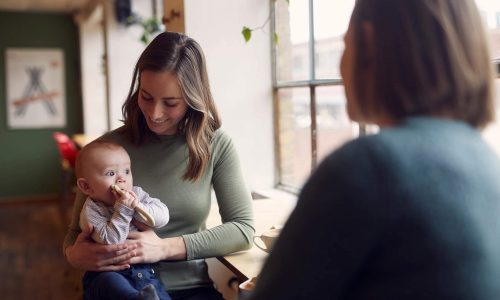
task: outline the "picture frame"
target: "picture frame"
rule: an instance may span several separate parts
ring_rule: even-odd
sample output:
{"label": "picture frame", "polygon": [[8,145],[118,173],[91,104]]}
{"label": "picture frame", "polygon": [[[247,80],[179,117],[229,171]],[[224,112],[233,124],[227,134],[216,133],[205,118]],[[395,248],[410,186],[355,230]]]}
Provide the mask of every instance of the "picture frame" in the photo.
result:
{"label": "picture frame", "polygon": [[66,107],[64,50],[57,48],[7,48],[5,52],[6,70],[7,110],[7,125],[9,129],[29,129],[52,128],[61,128],[66,126]]}

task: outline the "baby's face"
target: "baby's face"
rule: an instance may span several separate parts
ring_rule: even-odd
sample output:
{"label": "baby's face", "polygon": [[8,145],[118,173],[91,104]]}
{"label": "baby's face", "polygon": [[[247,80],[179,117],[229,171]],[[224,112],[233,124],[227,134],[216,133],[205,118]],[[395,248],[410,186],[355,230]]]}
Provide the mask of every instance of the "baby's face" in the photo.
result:
{"label": "baby's face", "polygon": [[122,149],[111,149],[104,148],[91,152],[84,168],[85,176],[90,187],[88,194],[91,198],[97,201],[100,201],[108,205],[113,205],[115,201],[115,198],[112,193],[111,185],[116,184],[121,188],[130,191],[133,185],[133,179],[131,171],[131,163],[128,154]]}

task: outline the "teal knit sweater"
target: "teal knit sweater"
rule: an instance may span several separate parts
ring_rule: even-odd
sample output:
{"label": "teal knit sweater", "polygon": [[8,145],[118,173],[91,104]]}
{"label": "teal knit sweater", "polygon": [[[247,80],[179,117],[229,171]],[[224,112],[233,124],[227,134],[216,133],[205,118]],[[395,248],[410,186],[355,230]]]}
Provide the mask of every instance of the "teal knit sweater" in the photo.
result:
{"label": "teal knit sweater", "polygon": [[285,226],[259,277],[252,300],[335,299],[426,299],[483,300],[500,299],[500,162],[498,157],[482,139],[478,132],[463,122],[429,118],[412,118],[397,127],[383,130],[378,134],[357,139],[347,144],[324,160],[302,190],[295,209]]}

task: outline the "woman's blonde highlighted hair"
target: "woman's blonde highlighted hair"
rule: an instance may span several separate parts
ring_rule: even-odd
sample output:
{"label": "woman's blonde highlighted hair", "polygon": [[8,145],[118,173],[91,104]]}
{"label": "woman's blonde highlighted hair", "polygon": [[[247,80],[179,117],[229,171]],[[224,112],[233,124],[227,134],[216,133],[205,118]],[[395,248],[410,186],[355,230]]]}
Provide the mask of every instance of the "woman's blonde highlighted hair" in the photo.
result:
{"label": "woman's blonde highlighted hair", "polygon": [[189,163],[182,179],[196,181],[203,173],[211,156],[210,142],[216,129],[220,128],[221,122],[211,94],[205,60],[202,49],[196,41],[189,37],[180,33],[168,32],[163,32],[156,37],[146,48],[141,55],[135,67],[131,85],[127,99],[122,108],[124,119],[124,126],[122,131],[127,134],[133,143],[139,145],[146,141],[158,140],[158,136],[149,129],[138,104],[138,93],[140,82],[140,76],[143,71],[166,72],[171,72],[177,77],[180,88],[188,107],[185,117],[178,125],[177,134],[185,137],[189,151]]}
{"label": "woman's blonde highlighted hair", "polygon": [[[425,115],[464,120],[475,128],[482,128],[494,119],[495,112],[493,98],[493,71],[486,34],[479,12],[473,0],[357,0],[351,19],[355,42],[354,88],[359,109],[363,119],[371,121],[384,114],[396,122],[410,116]],[[368,24],[372,29],[370,53],[364,51],[368,49],[366,28]],[[361,89],[367,83],[367,75],[372,81],[368,89]],[[366,70],[367,63],[372,71],[370,75]]]}

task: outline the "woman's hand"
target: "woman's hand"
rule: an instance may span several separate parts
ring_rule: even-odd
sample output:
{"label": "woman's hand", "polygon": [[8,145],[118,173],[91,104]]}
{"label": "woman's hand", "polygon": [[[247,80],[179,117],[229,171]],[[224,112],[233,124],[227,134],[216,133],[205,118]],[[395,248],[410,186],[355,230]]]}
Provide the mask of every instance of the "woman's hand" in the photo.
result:
{"label": "woman's hand", "polygon": [[131,260],[136,254],[136,245],[132,244],[124,244],[106,245],[98,244],[92,241],[91,235],[93,228],[89,227],[79,234],[74,244],[66,248],[65,253],[68,261],[73,267],[88,271],[114,271],[123,270],[130,267]]}
{"label": "woman's hand", "polygon": [[155,232],[151,228],[144,224],[133,219],[133,223],[140,231],[130,232],[126,243],[129,244],[134,244],[136,247],[136,255],[131,260],[131,264],[140,263],[154,263],[163,260],[186,260],[186,246],[182,237],[165,238],[163,239],[159,238]]}

